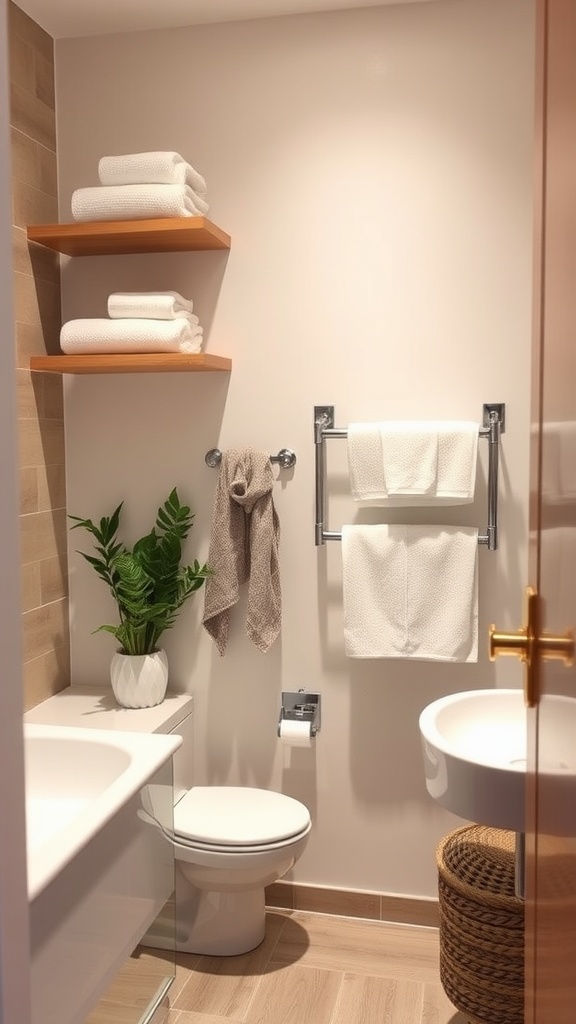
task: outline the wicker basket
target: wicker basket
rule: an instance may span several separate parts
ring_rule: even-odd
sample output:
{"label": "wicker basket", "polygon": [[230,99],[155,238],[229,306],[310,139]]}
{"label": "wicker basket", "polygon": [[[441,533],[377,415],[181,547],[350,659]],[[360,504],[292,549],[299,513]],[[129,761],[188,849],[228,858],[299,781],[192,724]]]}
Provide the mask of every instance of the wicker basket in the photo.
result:
{"label": "wicker basket", "polygon": [[440,936],[440,974],[443,987],[450,1001],[474,1024],[524,1024],[524,903],[514,892],[515,860],[514,833],[475,825],[459,828],[444,838],[437,850],[439,882]]}

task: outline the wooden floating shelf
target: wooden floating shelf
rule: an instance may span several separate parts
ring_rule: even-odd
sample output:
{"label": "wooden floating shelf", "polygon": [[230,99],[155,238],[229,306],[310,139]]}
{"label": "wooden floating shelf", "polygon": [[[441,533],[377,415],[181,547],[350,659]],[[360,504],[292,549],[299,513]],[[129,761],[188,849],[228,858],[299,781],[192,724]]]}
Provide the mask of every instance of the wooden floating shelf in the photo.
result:
{"label": "wooden floating shelf", "polygon": [[139,254],[149,253],[217,250],[226,250],[231,248],[231,237],[205,217],[185,217],[122,221],[77,222],[69,224],[35,225],[27,227],[28,240],[51,248],[65,255],[76,256]]}
{"label": "wooden floating shelf", "polygon": [[213,371],[226,372],[231,370],[232,362],[230,358],[202,353],[191,355],[175,353],[113,354],[34,356],[30,357],[30,369],[45,372],[65,374],[157,373],[166,372],[209,372]]}

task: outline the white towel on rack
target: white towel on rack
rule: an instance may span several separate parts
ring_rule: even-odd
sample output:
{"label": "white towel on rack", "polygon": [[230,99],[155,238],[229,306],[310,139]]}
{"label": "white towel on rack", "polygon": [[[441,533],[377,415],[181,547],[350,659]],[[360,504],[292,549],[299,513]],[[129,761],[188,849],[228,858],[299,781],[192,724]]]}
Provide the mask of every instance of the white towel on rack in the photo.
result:
{"label": "white towel on rack", "polygon": [[108,297],[107,308],[109,317],[114,318],[139,317],[168,320],[178,318],[193,316],[193,301],[182,296],[173,290],[164,292],[124,293],[113,293]]}
{"label": "white towel on rack", "polygon": [[82,188],[74,190],[71,201],[72,215],[75,221],[125,220],[202,216],[204,212],[199,209],[196,195],[188,186],[180,184],[137,184],[133,185],[101,186]]}
{"label": "white towel on rack", "polygon": [[381,525],[344,526],[342,532],[342,550],[345,652],[348,657],[414,659],[453,662],[476,662],[478,655],[478,594],[477,573],[478,533],[477,529],[440,526]]}
{"label": "white towel on rack", "polygon": [[479,423],[470,421],[384,421],[372,423],[351,423],[348,428],[348,463],[351,491],[355,501],[375,505],[390,506],[466,504],[474,500],[479,430]]}
{"label": "white towel on rack", "polygon": [[189,325],[183,318],[170,321],[138,318],[115,319],[95,318],[82,318],[69,321],[63,325],[60,335],[60,343],[63,353],[70,354],[142,353],[176,352],[194,354],[201,351],[203,336],[202,328]]}
{"label": "white towel on rack", "polygon": [[205,200],[207,192],[206,180],[176,152],[168,151],[152,151],[140,153],[101,157],[98,167],[99,179],[102,185],[144,184],[149,183],[185,184],[194,190],[197,196]]}

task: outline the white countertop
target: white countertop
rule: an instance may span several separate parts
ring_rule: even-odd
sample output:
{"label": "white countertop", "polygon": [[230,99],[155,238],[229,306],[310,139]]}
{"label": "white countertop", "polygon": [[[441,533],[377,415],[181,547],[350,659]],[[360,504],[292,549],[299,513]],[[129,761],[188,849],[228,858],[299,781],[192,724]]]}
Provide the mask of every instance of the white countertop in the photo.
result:
{"label": "white countertop", "polygon": [[168,733],[193,711],[193,695],[168,693],[162,703],[151,708],[131,709],[119,707],[116,703],[110,685],[100,687],[75,685],[68,688],[42,702],[25,713],[23,721],[30,724],[49,725],[61,725],[99,729],[153,733]]}

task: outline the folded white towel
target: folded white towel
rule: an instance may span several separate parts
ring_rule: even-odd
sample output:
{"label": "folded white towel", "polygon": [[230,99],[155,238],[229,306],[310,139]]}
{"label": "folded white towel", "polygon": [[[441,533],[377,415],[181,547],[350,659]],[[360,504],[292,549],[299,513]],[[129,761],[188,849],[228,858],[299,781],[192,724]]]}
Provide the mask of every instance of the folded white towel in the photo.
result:
{"label": "folded white towel", "polygon": [[203,336],[202,328],[190,325],[183,318],[170,321],[138,318],[116,319],[83,318],[69,321],[63,325],[60,335],[60,346],[66,354],[177,352],[193,354],[201,351]]}
{"label": "folded white towel", "polygon": [[186,184],[195,192],[198,197],[205,200],[207,192],[206,180],[176,152],[164,151],[152,151],[140,153],[111,156],[105,156],[100,159],[98,168],[99,178],[102,185],[144,184],[149,183]]}
{"label": "folded white towel", "polygon": [[347,656],[361,658],[401,658],[455,662],[476,662],[478,653],[478,600],[477,567],[478,533],[477,529],[440,526],[381,525],[343,526],[342,547],[345,649]]}
{"label": "folded white towel", "polygon": [[193,314],[193,301],[182,296],[173,290],[163,292],[125,293],[112,293],[108,298],[107,307],[109,316],[113,318],[140,317],[169,320]]}
{"label": "folded white towel", "polygon": [[479,430],[479,423],[470,421],[440,421],[404,422],[385,421],[374,423],[351,423],[348,428],[348,462],[351,491],[355,501],[375,505],[389,506],[466,504],[473,500],[475,487]]}
{"label": "folded white towel", "polygon": [[186,185],[174,184],[138,184],[134,185],[100,186],[76,189],[71,198],[72,215],[75,221],[110,220],[203,216],[204,211],[199,210],[195,195]]}

